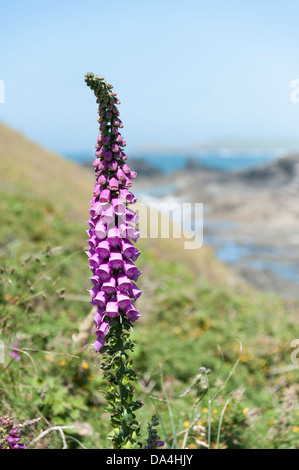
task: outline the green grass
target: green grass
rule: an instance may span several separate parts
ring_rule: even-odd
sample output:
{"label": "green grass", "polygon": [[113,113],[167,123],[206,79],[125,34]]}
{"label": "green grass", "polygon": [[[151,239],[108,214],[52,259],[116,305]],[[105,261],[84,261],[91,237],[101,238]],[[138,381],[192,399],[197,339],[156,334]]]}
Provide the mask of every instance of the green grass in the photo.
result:
{"label": "green grass", "polygon": [[[198,442],[206,442],[208,433],[208,396],[212,396],[225,380],[239,356],[239,340],[243,344],[240,361],[225,388],[213,402],[211,413],[211,446],[215,445],[221,412],[228,396],[230,403],[224,414],[220,438],[220,447],[238,448],[280,447],[296,447],[299,418],[296,398],[298,369],[273,375],[273,369],[292,365],[290,344],[298,326],[298,304],[244,290],[240,286],[229,290],[226,280],[211,282],[212,272],[198,275],[182,255],[170,258],[162,247],[166,240],[154,244],[142,240],[142,253],[138,263],[143,272],[141,286],[144,291],[139,303],[139,308],[143,316],[133,333],[136,344],[134,360],[142,380],[136,393],[145,404],[138,415],[145,431],[147,422],[155,411],[159,414],[169,445],[182,446],[186,429],[190,428],[186,446],[205,448]],[[90,346],[81,351],[71,337],[77,333],[80,322],[88,315],[90,308],[88,301],[82,301],[87,295],[89,271],[85,253],[85,224],[71,220],[63,210],[44,200],[1,194],[1,207],[0,247],[2,276],[1,289],[1,337],[7,346],[12,346],[16,337],[20,337],[21,361],[13,361],[6,350],[6,363],[1,366],[1,405],[3,410],[9,410],[21,421],[42,417],[38,424],[27,428],[25,439],[27,443],[50,425],[72,425],[75,421],[89,423],[93,430],[92,436],[83,436],[72,431],[65,431],[69,447],[77,447],[83,445],[88,448],[109,447],[105,435],[109,428],[109,421],[100,391],[104,386],[99,368],[100,356],[91,352]],[[200,367],[210,368],[208,390],[201,384],[195,385],[187,395],[179,397],[183,390],[191,384]],[[56,431],[42,438],[35,446],[48,447],[61,447],[61,439]],[[192,425],[193,417],[204,429],[201,437]],[[179,434],[175,442],[172,436]]]}

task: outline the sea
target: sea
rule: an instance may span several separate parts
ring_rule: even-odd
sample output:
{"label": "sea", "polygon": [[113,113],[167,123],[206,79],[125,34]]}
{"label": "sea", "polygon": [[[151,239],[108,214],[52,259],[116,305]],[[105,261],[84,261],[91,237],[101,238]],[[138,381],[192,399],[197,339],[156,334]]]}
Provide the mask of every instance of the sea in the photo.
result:
{"label": "sea", "polygon": [[278,158],[285,156],[288,152],[284,149],[238,149],[218,148],[216,149],[203,149],[199,151],[186,153],[164,152],[143,152],[130,155],[131,162],[135,158],[142,159],[165,174],[180,170],[184,168],[188,160],[191,159],[200,163],[205,167],[215,169],[222,171],[234,171],[243,170],[265,165]]}

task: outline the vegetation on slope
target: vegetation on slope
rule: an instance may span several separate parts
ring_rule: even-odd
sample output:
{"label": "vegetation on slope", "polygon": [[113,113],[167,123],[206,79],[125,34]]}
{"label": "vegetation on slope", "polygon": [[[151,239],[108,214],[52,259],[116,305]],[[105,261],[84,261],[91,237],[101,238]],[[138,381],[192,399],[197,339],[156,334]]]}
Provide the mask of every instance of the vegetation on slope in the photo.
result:
{"label": "vegetation on slope", "polygon": [[[142,271],[140,282],[143,294],[138,301],[142,316],[133,333],[136,344],[134,359],[140,375],[139,387],[135,394],[146,404],[137,415],[144,424],[154,411],[160,416],[162,425],[161,437],[169,446],[205,449],[208,444],[210,428],[210,445],[226,448],[293,448],[297,446],[299,426],[297,367],[291,360],[291,344],[298,327],[298,303],[259,294],[241,283],[204,248],[195,252],[182,250],[182,240],[144,239],[137,243],[143,252],[137,263]],[[85,253],[85,232],[90,188],[89,173],[80,190],[81,170],[73,169],[69,176],[63,171],[58,172],[59,157],[47,169],[46,189],[37,188],[29,173],[22,179],[20,166],[5,153],[0,153],[1,167],[12,165],[14,169],[1,174],[0,208],[1,212],[0,247],[1,282],[0,299],[0,332],[5,345],[5,364],[0,364],[1,384],[1,415],[9,410],[21,422],[40,419],[22,430],[27,445],[43,431],[55,425],[76,427],[64,430],[68,447],[102,448],[109,445],[105,435],[109,426],[101,391],[103,385],[99,368],[100,355],[93,353],[89,344],[94,340],[93,331],[84,348],[74,340],[90,311],[88,290],[90,274]],[[18,152],[4,146],[1,151],[14,152],[16,159],[26,147],[27,156],[24,161],[32,168],[31,155],[35,152],[52,160],[37,147],[30,151],[30,143],[15,133],[14,142],[18,141]],[[32,447],[52,448],[62,446],[61,435],[53,430],[34,443]],[[19,349],[20,361],[13,359],[9,353],[14,346]],[[2,144],[5,139],[0,131]],[[65,199],[73,192],[73,198]]]}

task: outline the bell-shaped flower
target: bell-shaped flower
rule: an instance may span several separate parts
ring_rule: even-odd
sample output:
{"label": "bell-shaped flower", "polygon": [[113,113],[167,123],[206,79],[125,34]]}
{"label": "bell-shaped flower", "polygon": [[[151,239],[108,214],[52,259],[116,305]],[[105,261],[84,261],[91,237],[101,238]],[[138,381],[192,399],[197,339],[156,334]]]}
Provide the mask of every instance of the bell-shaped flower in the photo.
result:
{"label": "bell-shaped flower", "polygon": [[123,292],[127,292],[131,287],[132,286],[132,282],[130,280],[127,275],[122,272],[117,276],[117,287],[118,291]]}
{"label": "bell-shaped flower", "polygon": [[113,318],[119,315],[119,308],[116,300],[109,300],[106,305],[106,315]]}
{"label": "bell-shaped flower", "polygon": [[112,248],[110,253],[109,262],[109,267],[113,269],[118,269],[122,267],[124,263],[121,251],[120,250],[116,248]]}
{"label": "bell-shaped flower", "polygon": [[106,238],[105,240],[100,241],[97,246],[96,249],[96,253],[98,253],[101,258],[104,259],[110,256],[110,246]]}
{"label": "bell-shaped flower", "polygon": [[107,234],[107,225],[105,224],[100,220],[96,225],[95,228],[95,234],[97,237],[98,238],[102,240],[102,239],[106,238]]}
{"label": "bell-shaped flower", "polygon": [[133,282],[132,285],[129,290],[129,293],[134,300],[137,300],[140,296],[142,292],[142,290],[140,290]]}
{"label": "bell-shaped flower", "polygon": [[99,199],[101,203],[106,203],[110,202],[110,200],[111,194],[109,189],[104,189],[99,196]]}
{"label": "bell-shaped flower", "polygon": [[121,292],[117,292],[116,296],[118,307],[124,309],[130,306],[132,302],[130,298],[127,294]]}
{"label": "bell-shaped flower", "polygon": [[111,276],[108,280],[104,281],[101,287],[101,289],[105,292],[110,295],[116,292],[117,291],[116,286],[116,280],[114,276]]}
{"label": "bell-shaped flower", "polygon": [[118,180],[114,177],[112,177],[109,182],[109,187],[111,191],[117,191],[119,187],[119,183]]}
{"label": "bell-shaped flower", "polygon": [[110,278],[111,273],[111,269],[107,261],[104,263],[100,264],[98,268],[96,270],[96,275],[98,275],[101,281],[105,281]]}

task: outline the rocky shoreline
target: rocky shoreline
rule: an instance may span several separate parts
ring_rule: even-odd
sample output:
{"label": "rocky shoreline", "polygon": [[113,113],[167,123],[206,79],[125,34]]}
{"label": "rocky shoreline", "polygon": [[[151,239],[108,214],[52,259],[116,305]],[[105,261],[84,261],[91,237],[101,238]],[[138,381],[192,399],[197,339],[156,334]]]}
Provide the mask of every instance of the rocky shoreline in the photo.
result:
{"label": "rocky shoreline", "polygon": [[161,197],[167,194],[159,194],[159,189],[169,188],[167,195],[186,202],[202,202],[204,206],[204,242],[214,247],[216,255],[223,261],[228,263],[240,275],[257,288],[269,292],[276,292],[286,297],[299,297],[299,157],[292,156],[279,159],[265,166],[243,171],[225,172],[206,168],[190,158],[184,170],[167,175],[157,174],[148,177],[145,172],[138,175],[135,186],[141,193]]}

